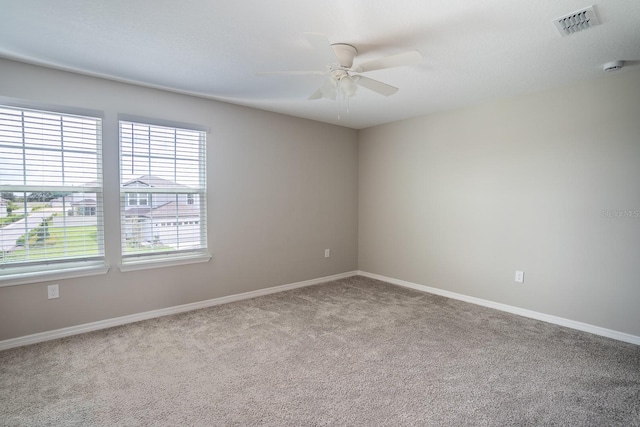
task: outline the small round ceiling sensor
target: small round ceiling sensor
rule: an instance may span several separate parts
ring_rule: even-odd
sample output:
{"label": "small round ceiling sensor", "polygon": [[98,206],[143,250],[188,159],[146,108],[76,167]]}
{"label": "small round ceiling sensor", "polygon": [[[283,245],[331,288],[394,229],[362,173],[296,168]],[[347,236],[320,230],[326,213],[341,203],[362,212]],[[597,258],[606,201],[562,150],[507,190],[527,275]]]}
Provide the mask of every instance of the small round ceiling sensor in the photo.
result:
{"label": "small round ceiling sensor", "polygon": [[608,72],[620,70],[624,65],[624,61],[618,60],[617,61],[613,61],[603,64],[603,70]]}

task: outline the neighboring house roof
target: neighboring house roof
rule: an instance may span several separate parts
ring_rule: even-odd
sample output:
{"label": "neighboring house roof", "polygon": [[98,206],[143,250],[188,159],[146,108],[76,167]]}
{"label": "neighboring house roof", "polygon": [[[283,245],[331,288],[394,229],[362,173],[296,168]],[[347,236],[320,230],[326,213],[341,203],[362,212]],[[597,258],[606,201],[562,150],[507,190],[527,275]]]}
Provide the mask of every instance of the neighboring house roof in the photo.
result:
{"label": "neighboring house roof", "polygon": [[200,208],[196,205],[183,204],[172,201],[157,208],[153,210],[153,217],[173,217],[177,216],[182,217],[195,217],[200,215]]}
{"label": "neighboring house roof", "polygon": [[145,175],[132,179],[122,184],[123,187],[138,185],[142,184],[143,186],[150,187],[189,188],[189,187],[166,179],[151,175]]}
{"label": "neighboring house roof", "polygon": [[126,209],[125,210],[125,216],[139,216],[146,217],[150,216],[149,213],[152,209],[148,207],[131,207]]}
{"label": "neighboring house roof", "polygon": [[186,217],[198,217],[200,214],[199,207],[196,205],[181,204],[173,201],[162,205],[154,209],[147,207],[130,207],[125,210],[125,216],[135,216],[159,218]]}

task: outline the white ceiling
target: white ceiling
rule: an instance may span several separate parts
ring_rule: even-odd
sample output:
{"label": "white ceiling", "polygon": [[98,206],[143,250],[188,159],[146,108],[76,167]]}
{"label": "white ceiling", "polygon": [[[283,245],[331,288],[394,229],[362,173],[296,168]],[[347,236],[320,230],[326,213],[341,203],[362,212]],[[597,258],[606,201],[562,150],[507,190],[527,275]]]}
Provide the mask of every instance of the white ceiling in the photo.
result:
{"label": "white ceiling", "polygon": [[[603,75],[601,64],[615,59],[631,61],[625,69],[640,67],[640,0],[560,0],[546,1],[504,0],[327,0],[319,1],[283,0],[19,0],[0,0],[0,57],[176,91],[359,129],[402,119],[543,90]],[[387,98],[361,87],[338,121],[338,102],[325,99],[310,101],[305,99],[322,84],[322,76],[255,76],[258,71],[323,69],[326,60],[304,38],[304,32],[324,33],[332,43],[348,43],[356,46],[360,54],[354,63],[415,49],[425,57],[421,65],[369,72],[367,76],[401,88],[398,93]],[[602,25],[562,38],[551,21],[592,4]]]}

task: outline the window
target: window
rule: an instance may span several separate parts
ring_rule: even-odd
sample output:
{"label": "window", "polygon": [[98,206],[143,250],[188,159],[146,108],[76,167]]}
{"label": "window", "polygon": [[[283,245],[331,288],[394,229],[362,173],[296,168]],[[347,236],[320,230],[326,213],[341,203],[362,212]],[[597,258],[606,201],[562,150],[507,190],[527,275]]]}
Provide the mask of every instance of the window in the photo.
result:
{"label": "window", "polygon": [[129,193],[127,196],[127,202],[128,206],[147,206],[148,204],[149,195],[147,194],[143,194]]}
{"label": "window", "polygon": [[102,219],[101,118],[8,106],[0,106],[0,190],[1,194],[0,213],[0,280],[9,281],[19,277],[100,266],[104,267],[104,244]]}
{"label": "window", "polygon": [[145,263],[163,262],[184,257],[206,256],[208,261],[206,231],[206,161],[205,157],[206,137],[205,131],[184,126],[170,126],[142,122],[141,120],[127,120],[120,118],[120,148],[121,238],[123,267]]}

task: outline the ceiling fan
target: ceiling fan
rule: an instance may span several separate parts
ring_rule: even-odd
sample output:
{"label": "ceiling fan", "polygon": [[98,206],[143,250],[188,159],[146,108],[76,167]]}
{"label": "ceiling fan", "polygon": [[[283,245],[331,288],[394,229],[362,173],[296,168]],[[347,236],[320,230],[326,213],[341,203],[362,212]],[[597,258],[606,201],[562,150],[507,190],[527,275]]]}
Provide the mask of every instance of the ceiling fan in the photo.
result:
{"label": "ceiling fan", "polygon": [[410,51],[367,61],[354,66],[354,60],[358,54],[357,48],[353,45],[342,43],[331,44],[325,35],[313,33],[304,33],[310,44],[324,56],[326,63],[325,70],[313,71],[286,71],[260,72],[256,75],[326,75],[325,82],[307,99],[312,100],[326,98],[334,100],[341,97],[348,98],[355,95],[357,86],[361,86],[372,91],[385,96],[390,96],[397,92],[398,88],[360,74],[372,71],[419,64],[423,60],[422,55],[417,51]]}

